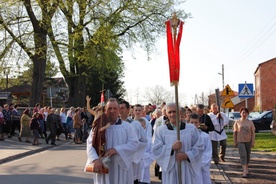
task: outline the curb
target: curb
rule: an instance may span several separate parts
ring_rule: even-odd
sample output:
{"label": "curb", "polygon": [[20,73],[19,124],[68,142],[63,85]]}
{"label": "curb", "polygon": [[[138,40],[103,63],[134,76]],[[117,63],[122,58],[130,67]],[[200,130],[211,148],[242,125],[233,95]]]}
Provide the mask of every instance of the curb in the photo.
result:
{"label": "curb", "polygon": [[27,151],[23,153],[21,153],[14,155],[1,159],[0,160],[0,165],[5,163],[20,159],[24,157],[29,156],[34,154],[39,153],[46,150],[58,147],[62,145],[66,145],[71,143],[72,142],[67,142],[67,143],[56,145],[47,146],[43,147],[33,150]]}
{"label": "curb", "polygon": [[54,147],[58,147],[56,146],[45,146],[47,147],[42,147],[35,150],[25,151],[27,152],[21,153],[7,157],[0,160],[0,165],[8,162],[22,158],[27,156],[41,152]]}

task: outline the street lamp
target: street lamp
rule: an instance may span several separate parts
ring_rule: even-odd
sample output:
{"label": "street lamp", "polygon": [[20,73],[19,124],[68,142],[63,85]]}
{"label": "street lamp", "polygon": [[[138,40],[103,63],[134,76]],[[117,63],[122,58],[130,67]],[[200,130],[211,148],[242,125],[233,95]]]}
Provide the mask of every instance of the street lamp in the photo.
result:
{"label": "street lamp", "polygon": [[224,88],[224,64],[222,64],[222,72],[220,73],[221,72],[217,73],[222,76],[222,91]]}

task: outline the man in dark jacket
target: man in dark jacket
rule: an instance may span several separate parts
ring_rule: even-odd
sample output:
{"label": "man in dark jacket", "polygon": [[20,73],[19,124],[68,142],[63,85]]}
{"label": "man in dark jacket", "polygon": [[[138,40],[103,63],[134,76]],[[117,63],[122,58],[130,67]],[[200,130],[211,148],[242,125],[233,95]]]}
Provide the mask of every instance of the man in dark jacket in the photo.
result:
{"label": "man in dark jacket", "polygon": [[45,141],[47,145],[50,139],[51,141],[51,145],[56,145],[55,142],[56,135],[57,131],[58,121],[57,116],[55,114],[55,109],[50,109],[50,113],[48,115],[46,120],[46,124],[50,132],[50,133],[46,139],[45,140]]}
{"label": "man in dark jacket", "polygon": [[210,116],[204,113],[204,105],[202,104],[198,104],[197,107],[197,113],[200,117],[200,129],[205,132],[208,133],[210,132],[208,131],[214,131],[214,126],[210,117]]}

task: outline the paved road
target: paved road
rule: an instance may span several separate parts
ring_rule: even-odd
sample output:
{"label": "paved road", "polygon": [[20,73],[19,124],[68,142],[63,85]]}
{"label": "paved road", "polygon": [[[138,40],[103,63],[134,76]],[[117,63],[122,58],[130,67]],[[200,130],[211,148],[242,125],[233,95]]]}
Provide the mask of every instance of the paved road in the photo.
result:
{"label": "paved road", "polygon": [[77,184],[83,184],[92,183],[92,179],[89,173],[84,173],[83,170],[84,164],[86,160],[86,157],[84,149],[86,147],[72,144],[66,144],[61,146],[51,148],[51,149],[16,160],[6,163],[1,165],[0,170],[0,178],[1,183],[10,184],[70,184],[68,183]]}
{"label": "paved road", "polygon": [[[50,183],[56,184],[65,183],[93,183],[89,173],[84,173],[83,170],[84,164],[86,160],[86,154],[85,152],[86,144],[78,145],[72,143],[72,141],[67,141],[61,138],[61,141],[57,141],[58,146],[56,147],[46,145],[42,139],[40,140],[42,144],[38,146],[33,146],[29,143],[21,142],[18,141],[16,137],[2,141],[0,141],[0,181],[6,184],[23,183],[21,184],[33,183],[37,184],[39,180],[39,184]],[[213,163],[211,166],[211,176],[213,183],[230,183],[223,171],[216,167]],[[151,184],[161,184],[161,181],[153,175],[153,165],[152,163],[151,172]]]}

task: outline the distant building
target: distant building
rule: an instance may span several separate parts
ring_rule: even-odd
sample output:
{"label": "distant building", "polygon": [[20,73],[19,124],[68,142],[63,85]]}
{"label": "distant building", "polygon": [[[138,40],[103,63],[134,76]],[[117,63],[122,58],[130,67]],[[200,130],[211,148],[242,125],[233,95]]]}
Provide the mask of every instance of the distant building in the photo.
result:
{"label": "distant building", "polygon": [[60,100],[66,101],[68,100],[69,92],[68,86],[63,77],[59,77],[55,78],[48,78],[45,82],[46,89],[47,93],[47,97],[51,97],[56,98]]}
{"label": "distant building", "polygon": [[276,58],[274,58],[259,64],[254,74],[255,76],[255,109],[258,108],[256,109],[260,111],[269,110],[275,108],[276,104]]}
{"label": "distant building", "polygon": [[[232,109],[228,109],[231,111],[240,111],[238,110],[242,107],[245,107],[246,105],[245,99],[241,98],[238,97],[238,92],[234,91],[233,91],[235,95],[236,96],[231,96],[230,98],[233,104],[234,104],[234,108]],[[248,98],[247,101],[247,106],[249,110],[250,111],[254,111],[254,98]],[[208,102],[209,108],[212,103],[216,103],[216,97],[215,93],[208,95]],[[225,101],[225,97],[223,96],[221,96],[220,99],[220,105]],[[222,92],[223,91],[220,91],[220,95]]]}
{"label": "distant building", "polygon": [[[216,103],[216,95],[214,92],[212,95],[211,93],[208,97],[208,106],[210,107],[212,103]],[[220,96],[220,105],[221,104],[224,102],[225,98],[224,96]],[[231,98],[235,97],[236,95],[237,97],[238,93],[239,92],[233,91],[235,95],[235,96],[231,96]],[[222,91],[220,91],[220,95],[221,95]],[[235,103],[231,100],[234,104],[235,106]],[[240,102],[240,99],[237,101]]]}
{"label": "distant building", "polygon": [[2,108],[4,104],[10,104],[12,101],[12,96],[10,92],[0,92],[0,105]]}

